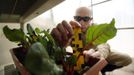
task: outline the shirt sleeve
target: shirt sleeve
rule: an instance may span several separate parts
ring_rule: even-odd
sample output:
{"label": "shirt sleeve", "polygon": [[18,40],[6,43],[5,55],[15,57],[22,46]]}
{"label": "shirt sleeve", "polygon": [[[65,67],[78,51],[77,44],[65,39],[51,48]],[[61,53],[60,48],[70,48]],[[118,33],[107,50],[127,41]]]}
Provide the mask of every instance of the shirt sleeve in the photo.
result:
{"label": "shirt sleeve", "polygon": [[110,45],[106,43],[105,43],[98,45],[96,49],[96,50],[100,52],[101,56],[102,57],[107,58],[111,51],[110,50]]}

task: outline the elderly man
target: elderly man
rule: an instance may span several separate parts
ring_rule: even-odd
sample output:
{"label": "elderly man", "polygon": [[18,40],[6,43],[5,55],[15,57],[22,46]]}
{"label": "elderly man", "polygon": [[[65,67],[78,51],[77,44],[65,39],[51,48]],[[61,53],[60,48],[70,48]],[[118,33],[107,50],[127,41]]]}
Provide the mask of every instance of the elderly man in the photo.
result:
{"label": "elderly man", "polygon": [[[107,71],[111,71],[118,68],[122,68],[121,67],[129,65],[132,61],[130,57],[128,55],[115,52],[113,52],[110,48],[110,46],[106,43],[102,44],[101,44],[96,47],[96,48],[89,51],[84,51],[84,54],[87,55],[89,56],[87,57],[105,58],[107,60],[108,64],[102,71],[102,73],[106,72]],[[54,36],[54,40],[55,39],[61,44],[59,45],[66,46],[67,46],[69,41],[72,39],[69,37],[73,36],[73,31],[71,25],[65,21],[62,21],[62,23],[59,23],[56,28],[55,27],[52,31],[52,36]],[[91,14],[91,10],[89,8],[85,7],[81,7],[77,9],[74,17],[75,21],[79,22],[74,25],[79,25],[77,26],[82,25],[80,26],[81,28],[83,33],[85,34],[87,29],[91,26],[92,19]],[[83,40],[85,39],[85,35],[83,35]]]}

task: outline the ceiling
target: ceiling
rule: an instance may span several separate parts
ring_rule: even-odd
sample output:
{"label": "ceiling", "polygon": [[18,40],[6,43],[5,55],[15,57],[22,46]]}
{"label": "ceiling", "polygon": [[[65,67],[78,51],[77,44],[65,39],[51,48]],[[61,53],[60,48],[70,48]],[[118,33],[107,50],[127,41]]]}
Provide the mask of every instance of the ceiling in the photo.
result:
{"label": "ceiling", "polygon": [[0,0],[0,22],[7,22],[5,23],[10,22],[8,23],[13,22],[18,22],[16,23],[22,22],[26,22],[34,18],[35,17],[36,17],[46,11],[50,9],[63,1],[65,0]]}
{"label": "ceiling", "polygon": [[0,0],[0,14],[4,14],[2,13],[7,14],[15,14],[22,15],[35,3],[36,3],[37,0]]}

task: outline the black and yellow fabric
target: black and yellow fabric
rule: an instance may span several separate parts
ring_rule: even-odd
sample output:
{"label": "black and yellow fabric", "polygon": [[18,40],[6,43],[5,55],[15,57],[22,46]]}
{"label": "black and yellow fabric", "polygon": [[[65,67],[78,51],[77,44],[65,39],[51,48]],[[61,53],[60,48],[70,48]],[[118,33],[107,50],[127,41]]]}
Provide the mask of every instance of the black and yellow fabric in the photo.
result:
{"label": "black and yellow fabric", "polygon": [[78,71],[79,70],[81,69],[82,65],[83,63],[84,65],[84,57],[82,53],[83,51],[82,52],[83,48],[83,44],[82,37],[82,32],[81,28],[77,27],[73,29],[74,35],[72,38],[71,46],[73,50],[73,56],[74,54],[77,58],[77,62],[75,67],[73,68]]}

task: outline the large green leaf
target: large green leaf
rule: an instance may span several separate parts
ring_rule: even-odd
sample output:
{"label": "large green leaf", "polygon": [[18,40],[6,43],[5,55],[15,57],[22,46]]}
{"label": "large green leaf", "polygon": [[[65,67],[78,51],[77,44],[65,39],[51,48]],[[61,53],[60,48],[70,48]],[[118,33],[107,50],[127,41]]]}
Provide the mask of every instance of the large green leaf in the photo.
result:
{"label": "large green leaf", "polygon": [[13,42],[17,42],[24,41],[26,37],[24,33],[21,29],[11,29],[7,26],[6,25],[3,29],[3,31],[7,39]]}
{"label": "large green leaf", "polygon": [[90,44],[88,43],[95,45],[102,44],[100,43],[105,43],[110,39],[111,39],[116,35],[117,29],[115,27],[115,19],[111,19],[113,20],[108,24],[106,23],[98,25],[94,25],[88,28],[86,36],[86,43],[87,43]]}
{"label": "large green leaf", "polygon": [[38,42],[36,43],[34,43],[28,51],[27,56],[26,54],[25,65],[26,67],[32,74],[37,75],[62,75],[62,69],[57,66],[53,60],[49,58],[49,56],[46,50],[42,44]]}

